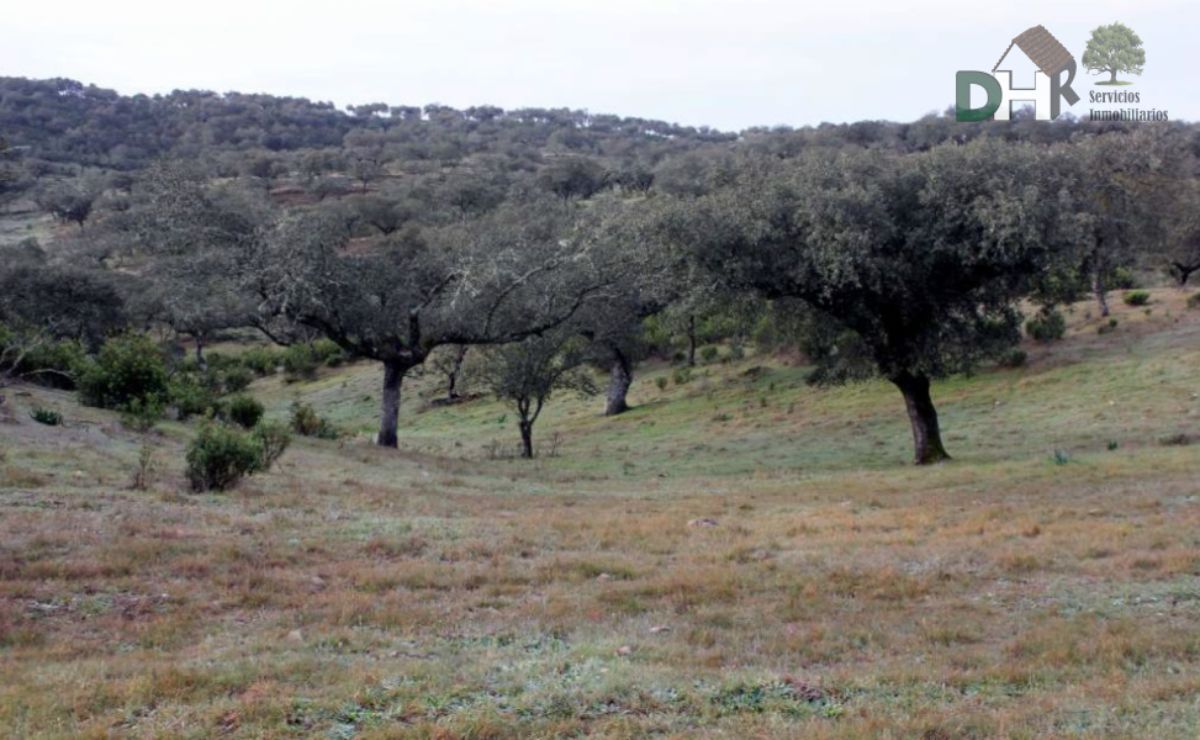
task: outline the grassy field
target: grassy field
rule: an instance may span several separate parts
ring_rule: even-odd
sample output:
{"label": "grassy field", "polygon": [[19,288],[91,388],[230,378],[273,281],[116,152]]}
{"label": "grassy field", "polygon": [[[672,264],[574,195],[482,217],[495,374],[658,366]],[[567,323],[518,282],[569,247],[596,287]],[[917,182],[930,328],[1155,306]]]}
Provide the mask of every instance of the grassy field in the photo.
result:
{"label": "grassy field", "polygon": [[[123,429],[114,415],[77,406],[69,393],[10,387],[0,414],[0,736],[552,736],[565,734],[951,738],[1072,736],[1195,737],[1200,733],[1200,444],[1200,388],[1200,310],[1185,310],[1182,292],[1157,289],[1149,309],[1117,306],[1117,330],[1101,335],[1090,305],[1075,306],[1067,339],[1048,347],[1028,346],[1028,366],[954,378],[934,386],[952,462],[924,470],[909,466],[910,440],[899,392],[880,382],[817,390],[803,384],[804,369],[767,356],[704,366],[689,383],[675,384],[670,367],[648,366],[633,387],[634,412],[612,420],[599,416],[600,399],[557,398],[535,430],[545,449],[555,437],[559,455],[530,462],[488,456],[517,442],[513,413],[491,400],[433,409],[433,378],[406,385],[399,453],[371,447],[379,370],[367,364],[329,370],[311,384],[262,379],[250,388],[279,417],[301,396],[350,433],[340,441],[297,440],[277,469],[221,496],[187,493],[181,453],[195,426],[167,422],[145,436]],[[151,445],[158,465],[149,491],[128,487],[140,452]],[[27,413],[36,404],[62,411],[66,427],[38,426]]]}

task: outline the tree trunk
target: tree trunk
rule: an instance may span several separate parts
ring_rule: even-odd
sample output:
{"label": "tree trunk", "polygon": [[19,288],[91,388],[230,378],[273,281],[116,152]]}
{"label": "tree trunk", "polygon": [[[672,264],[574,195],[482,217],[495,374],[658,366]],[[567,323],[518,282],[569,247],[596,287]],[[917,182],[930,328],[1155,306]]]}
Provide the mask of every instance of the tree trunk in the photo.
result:
{"label": "tree trunk", "polygon": [[610,416],[621,414],[629,409],[626,399],[628,391],[632,382],[632,366],[628,358],[621,351],[615,351],[611,373],[611,379],[607,393],[605,415]]}
{"label": "tree trunk", "polygon": [[454,362],[449,373],[447,373],[447,401],[455,401],[459,396],[457,389],[457,383],[465,358],[468,349],[467,345],[462,345],[456,351]]}
{"label": "tree trunk", "polygon": [[1180,287],[1186,287],[1191,274],[1200,269],[1200,263],[1189,265],[1184,264],[1180,262],[1174,262],[1173,265]]}
{"label": "tree trunk", "polygon": [[1107,299],[1107,290],[1102,275],[1097,271],[1093,274],[1092,285],[1092,289],[1100,309],[1100,313],[1101,317],[1109,317],[1110,311]]}
{"label": "tree trunk", "polygon": [[920,466],[950,459],[942,443],[937,414],[930,395],[930,379],[924,375],[905,372],[892,377],[891,381],[900,389],[904,397],[914,439],[914,462]]}
{"label": "tree trunk", "polygon": [[1110,69],[1110,83],[1117,83],[1117,69]]}
{"label": "tree trunk", "polygon": [[408,368],[402,363],[391,361],[385,361],[382,391],[380,428],[377,439],[377,445],[383,447],[398,448],[398,418],[400,403],[401,384]]}
{"label": "tree trunk", "polygon": [[195,354],[197,364],[201,371],[207,370],[207,363],[203,353],[204,349],[204,338],[200,335],[195,335]]}
{"label": "tree trunk", "polygon": [[522,445],[522,457],[526,459],[532,459],[534,455],[532,436],[533,421],[522,419],[519,423]]}
{"label": "tree trunk", "polygon": [[688,340],[688,350],[687,363],[689,367],[694,367],[696,363],[695,359],[697,342],[695,324],[695,318],[693,314],[688,320],[688,328],[687,332]]}

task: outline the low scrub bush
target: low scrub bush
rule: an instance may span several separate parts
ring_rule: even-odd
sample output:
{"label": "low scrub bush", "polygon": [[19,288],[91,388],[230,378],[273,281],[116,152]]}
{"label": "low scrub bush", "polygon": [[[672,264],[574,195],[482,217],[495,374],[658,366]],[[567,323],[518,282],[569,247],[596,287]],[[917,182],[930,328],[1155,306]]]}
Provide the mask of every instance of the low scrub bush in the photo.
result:
{"label": "low scrub bush", "polygon": [[315,378],[321,361],[313,345],[309,344],[298,344],[287,348],[283,353],[282,364],[288,381],[293,382],[301,380],[310,380]]}
{"label": "low scrub bush", "polygon": [[1149,304],[1151,296],[1148,291],[1141,290],[1127,291],[1122,297],[1126,305],[1133,306],[1143,306]]}
{"label": "low scrub bush", "polygon": [[1059,340],[1064,336],[1066,329],[1065,317],[1057,310],[1052,309],[1041,311],[1035,316],[1027,321],[1025,329],[1029,336],[1036,341],[1046,343]]}
{"label": "low scrub bush", "polygon": [[1000,367],[1009,368],[1016,368],[1023,367],[1027,362],[1028,357],[1027,353],[1017,348],[1013,348],[1002,354],[998,359],[997,363]]}
{"label": "low scrub bush", "polygon": [[225,393],[238,393],[244,390],[250,385],[254,378],[253,374],[249,369],[239,366],[232,366],[220,370],[220,384]]}
{"label": "low scrub bush", "polygon": [[108,339],[94,359],[85,363],[79,373],[78,386],[81,401],[86,405],[132,412],[135,405],[142,411],[152,407],[162,408],[163,402],[168,396],[168,375],[165,360],[157,345],[146,334],[129,333]]}
{"label": "low scrub bush", "polygon": [[1110,318],[1108,322],[1102,325],[1097,328],[1097,333],[1101,335],[1107,334],[1115,331],[1119,324],[1118,320],[1114,318]]}
{"label": "low scrub bush", "polygon": [[323,364],[329,367],[338,367],[346,360],[345,355],[342,349],[334,342],[328,339],[320,339],[311,344],[312,352],[314,357],[318,363]]}
{"label": "low scrub bush", "polygon": [[199,492],[214,490],[221,491],[231,489],[244,477],[264,469],[264,451],[262,441],[256,436],[217,422],[209,422],[204,425],[189,446],[186,457],[188,478],[193,490]]}
{"label": "low scrub bush", "polygon": [[55,411],[38,406],[33,408],[30,413],[30,417],[35,421],[41,424],[49,426],[58,426],[62,424],[63,418],[61,414]]}
{"label": "low scrub bush", "polygon": [[718,347],[711,345],[701,347],[700,354],[701,360],[706,363],[710,363],[716,360],[719,355],[719,351]]}
{"label": "low scrub bush", "polygon": [[242,427],[248,429],[254,428],[260,421],[264,413],[264,407],[255,398],[245,395],[238,395],[229,399],[227,413],[229,420]]}
{"label": "low scrub bush", "polygon": [[147,399],[134,399],[123,411],[121,415],[121,423],[125,428],[138,432],[146,432],[153,428],[162,417],[165,409],[161,398],[149,398]]}
{"label": "low scrub bush", "polygon": [[1198,292],[1188,297],[1186,304],[1187,308],[1191,309],[1195,309],[1200,308],[1200,292]]}
{"label": "low scrub bush", "polygon": [[682,367],[674,370],[672,375],[672,379],[675,385],[683,385],[693,381],[693,374],[691,368],[687,367]]}
{"label": "low scrub bush", "polygon": [[339,436],[337,430],[324,418],[318,415],[313,407],[297,400],[291,406],[291,427],[294,432],[303,436],[314,437],[324,439],[335,439]]}
{"label": "low scrub bush", "polygon": [[1186,446],[1191,444],[1193,440],[1187,433],[1178,433],[1164,437],[1159,440],[1160,444],[1164,446]]}
{"label": "low scrub bush", "polygon": [[261,422],[253,429],[253,435],[260,445],[262,470],[268,470],[283,454],[291,443],[291,433],[287,426],[280,422]]}
{"label": "low scrub bush", "polygon": [[1136,287],[1136,279],[1132,270],[1125,267],[1119,267],[1112,271],[1110,279],[1110,285],[1115,288],[1121,290],[1128,290]]}
{"label": "low scrub bush", "polygon": [[168,396],[170,405],[176,410],[177,417],[182,421],[195,416],[218,416],[221,412],[221,402],[215,391],[201,377],[191,374],[179,374],[171,379],[168,386]]}
{"label": "low scrub bush", "polygon": [[256,347],[240,354],[241,365],[260,376],[265,376],[274,374],[282,363],[282,354],[279,350],[269,347]]}

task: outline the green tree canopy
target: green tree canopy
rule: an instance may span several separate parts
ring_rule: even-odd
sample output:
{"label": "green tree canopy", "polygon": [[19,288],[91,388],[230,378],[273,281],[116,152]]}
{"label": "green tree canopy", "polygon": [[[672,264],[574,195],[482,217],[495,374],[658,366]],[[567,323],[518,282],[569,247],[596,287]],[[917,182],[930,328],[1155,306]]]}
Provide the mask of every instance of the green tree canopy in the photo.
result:
{"label": "green tree canopy", "polygon": [[1118,22],[1096,28],[1093,32],[1082,58],[1083,65],[1096,74],[1109,73],[1111,78],[1104,84],[1118,84],[1117,73],[1124,72],[1141,76],[1146,55],[1140,38],[1132,29]]}

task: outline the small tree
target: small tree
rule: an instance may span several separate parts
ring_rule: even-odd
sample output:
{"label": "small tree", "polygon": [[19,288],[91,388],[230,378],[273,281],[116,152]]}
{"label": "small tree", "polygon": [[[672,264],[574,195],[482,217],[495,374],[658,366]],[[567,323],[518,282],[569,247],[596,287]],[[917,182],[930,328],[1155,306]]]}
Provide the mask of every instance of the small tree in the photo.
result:
{"label": "small tree", "polygon": [[1168,270],[1181,286],[1186,286],[1191,275],[1200,270],[1200,180],[1190,179],[1181,182],[1174,190],[1170,204],[1163,212],[1165,220],[1165,259]]}
{"label": "small tree", "polygon": [[572,390],[589,395],[597,392],[589,374],[578,369],[584,358],[584,341],[572,330],[560,330],[541,336],[533,336],[521,341],[486,350],[482,366],[483,381],[498,398],[512,402],[517,410],[523,458],[534,458],[533,428],[545,404],[556,390]]}
{"label": "small tree", "polygon": [[1117,78],[1118,73],[1122,72],[1141,75],[1145,61],[1145,54],[1140,37],[1130,28],[1118,22],[1095,28],[1082,56],[1082,63],[1088,70],[1096,74],[1108,73],[1110,77],[1109,81],[1098,83],[1112,85],[1121,84]]}
{"label": "small tree", "polygon": [[74,222],[82,230],[92,211],[99,192],[79,183],[58,182],[44,188],[35,198],[41,208],[64,222]]}
{"label": "small tree", "polygon": [[465,362],[469,348],[465,345],[448,345],[433,354],[427,365],[432,371],[445,379],[446,394],[443,400],[447,403],[453,403],[461,398],[460,390]]}

